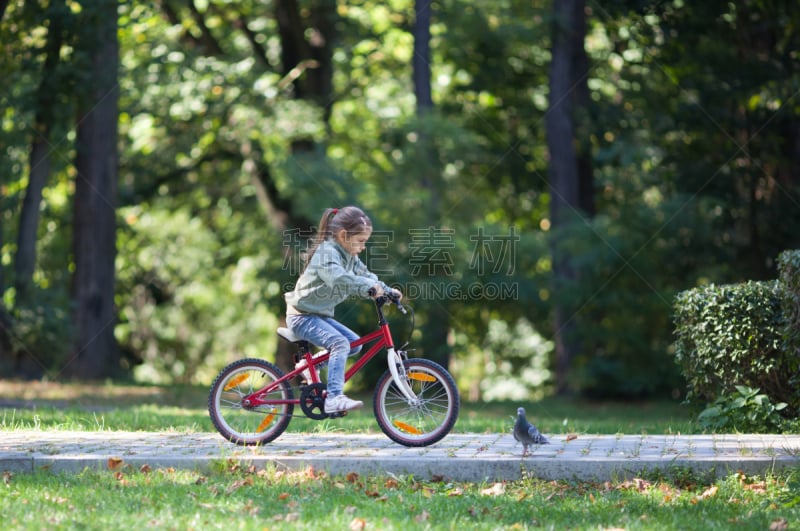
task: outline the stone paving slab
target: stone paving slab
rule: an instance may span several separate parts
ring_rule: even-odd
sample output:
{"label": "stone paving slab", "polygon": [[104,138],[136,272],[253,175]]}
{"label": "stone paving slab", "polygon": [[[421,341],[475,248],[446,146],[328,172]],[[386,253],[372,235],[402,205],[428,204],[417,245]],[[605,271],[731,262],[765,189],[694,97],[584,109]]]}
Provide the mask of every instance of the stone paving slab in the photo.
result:
{"label": "stone paving slab", "polygon": [[0,471],[23,472],[45,469],[55,472],[78,472],[87,468],[108,469],[109,459],[118,459],[136,468],[146,464],[153,468],[172,468],[205,471],[232,460],[243,464],[297,470],[310,467],[336,476],[356,472],[362,475],[390,474],[409,475],[422,479],[438,478],[470,482],[513,480],[529,477],[546,479],[603,481],[629,478],[658,471],[664,474],[689,469],[702,476],[722,476],[738,471],[751,475],[763,475],[800,466],[800,435],[579,435],[574,439],[558,435],[550,437],[551,444],[531,448],[530,456],[522,457],[522,448],[510,434],[451,434],[435,445],[421,448],[408,448],[395,443],[383,435],[324,433],[285,433],[272,443],[259,447],[241,447],[228,442],[216,433],[31,431],[0,431]]}

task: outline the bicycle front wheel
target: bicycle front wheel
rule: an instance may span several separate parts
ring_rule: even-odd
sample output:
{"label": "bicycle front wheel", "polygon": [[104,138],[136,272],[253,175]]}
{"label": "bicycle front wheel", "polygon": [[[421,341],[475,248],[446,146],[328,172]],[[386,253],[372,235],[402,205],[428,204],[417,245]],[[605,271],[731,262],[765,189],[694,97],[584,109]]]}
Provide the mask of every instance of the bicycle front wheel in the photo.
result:
{"label": "bicycle front wheel", "polygon": [[258,397],[262,400],[275,400],[280,402],[272,405],[249,406],[243,403],[243,398],[279,380],[283,375],[282,371],[276,366],[269,362],[257,359],[243,359],[230,364],[219,373],[211,387],[208,403],[209,412],[212,422],[221,435],[231,442],[241,445],[256,445],[271,442],[285,431],[290,421],[294,405],[288,402],[293,399],[293,393],[287,381],[282,382],[269,392]]}
{"label": "bicycle front wheel", "polygon": [[407,382],[416,398],[410,401],[400,390],[388,370],[379,379],[374,395],[374,414],[381,429],[392,440],[405,446],[414,447],[427,446],[437,442],[449,433],[456,422],[460,406],[459,394],[452,376],[440,365],[430,360],[422,359],[409,359],[404,362]]}

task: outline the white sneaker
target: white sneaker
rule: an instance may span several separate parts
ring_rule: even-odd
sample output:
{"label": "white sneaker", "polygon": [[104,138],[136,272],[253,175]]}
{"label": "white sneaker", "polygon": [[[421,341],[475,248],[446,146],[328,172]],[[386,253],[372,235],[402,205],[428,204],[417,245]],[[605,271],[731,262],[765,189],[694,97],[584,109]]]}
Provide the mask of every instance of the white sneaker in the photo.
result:
{"label": "white sneaker", "polygon": [[325,401],[324,410],[326,414],[337,413],[357,409],[363,407],[363,401],[353,400],[342,394],[335,397],[327,397]]}

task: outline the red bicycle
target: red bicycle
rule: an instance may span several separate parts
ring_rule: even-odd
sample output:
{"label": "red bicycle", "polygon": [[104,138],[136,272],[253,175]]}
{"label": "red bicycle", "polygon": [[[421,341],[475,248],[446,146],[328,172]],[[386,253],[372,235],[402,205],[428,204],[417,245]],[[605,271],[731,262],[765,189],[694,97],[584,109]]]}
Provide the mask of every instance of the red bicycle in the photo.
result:
{"label": "red bicycle", "polygon": [[[231,442],[241,445],[259,445],[271,442],[286,430],[297,405],[310,419],[321,420],[343,414],[330,415],[324,412],[326,387],[319,377],[318,366],[329,359],[328,352],[313,354],[309,343],[295,337],[288,328],[278,328],[278,335],[297,346],[295,370],[285,373],[273,363],[260,359],[244,359],[231,363],[218,374],[211,387],[208,404],[211,420],[221,435]],[[383,306],[391,301],[404,315],[407,310],[397,299],[385,295],[374,300],[379,322],[378,329],[352,342],[350,347],[371,344],[370,348],[345,372],[345,381],[349,380],[382,350],[386,349],[388,369],[378,380],[373,397],[374,414],[379,427],[392,440],[408,447],[421,447],[436,443],[448,434],[456,422],[460,405],[460,397],[453,378],[445,368],[431,360],[407,357],[407,351],[395,349],[390,328],[383,311]],[[300,388],[300,396],[296,399],[290,382],[305,370],[310,368],[311,381]]]}

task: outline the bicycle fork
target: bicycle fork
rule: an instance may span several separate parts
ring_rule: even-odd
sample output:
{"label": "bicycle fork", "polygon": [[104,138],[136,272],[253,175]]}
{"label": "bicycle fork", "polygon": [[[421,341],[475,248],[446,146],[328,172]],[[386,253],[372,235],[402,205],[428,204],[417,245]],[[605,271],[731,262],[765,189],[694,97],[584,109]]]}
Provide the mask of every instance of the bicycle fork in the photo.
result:
{"label": "bicycle fork", "polygon": [[387,348],[387,360],[390,372],[392,376],[394,383],[409,402],[413,405],[416,405],[420,402],[408,383],[408,375],[403,364],[403,360],[393,347]]}

